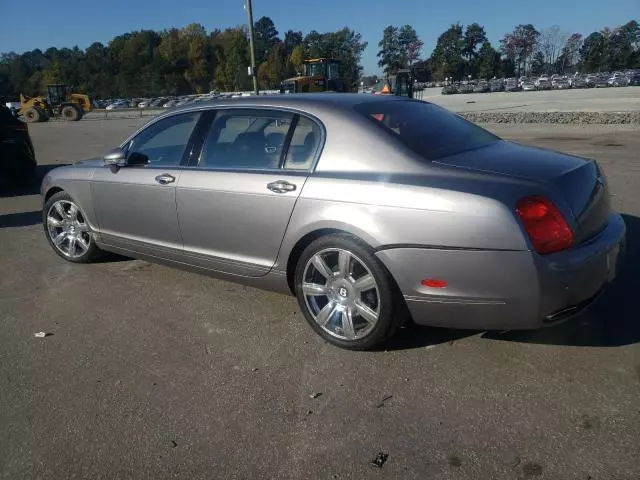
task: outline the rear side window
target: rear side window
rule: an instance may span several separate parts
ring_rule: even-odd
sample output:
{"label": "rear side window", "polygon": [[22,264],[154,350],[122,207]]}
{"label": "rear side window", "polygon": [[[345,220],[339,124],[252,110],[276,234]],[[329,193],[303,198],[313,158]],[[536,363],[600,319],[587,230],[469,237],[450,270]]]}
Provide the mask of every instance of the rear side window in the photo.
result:
{"label": "rear side window", "polygon": [[218,112],[212,124],[203,148],[199,163],[201,167],[229,169],[278,169],[287,134],[293,119],[293,113],[257,109],[255,110],[230,110]]}
{"label": "rear side window", "polygon": [[374,102],[359,104],[354,107],[356,111],[368,117],[374,123],[394,136],[410,149],[426,159],[432,160],[483,147],[499,141],[498,137],[485,130],[442,108],[425,102],[397,100],[399,101]]}
{"label": "rear side window", "polygon": [[309,170],[312,166],[313,160],[319,144],[321,135],[320,129],[315,122],[305,117],[300,116],[293,133],[291,139],[284,165],[284,169],[297,170]]}

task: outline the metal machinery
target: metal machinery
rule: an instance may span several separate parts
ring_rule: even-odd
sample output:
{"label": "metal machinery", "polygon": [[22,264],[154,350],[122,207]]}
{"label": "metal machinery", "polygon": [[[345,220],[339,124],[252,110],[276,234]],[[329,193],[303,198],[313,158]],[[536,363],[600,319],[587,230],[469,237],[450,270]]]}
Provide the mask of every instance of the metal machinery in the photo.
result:
{"label": "metal machinery", "polygon": [[336,92],[344,92],[345,88],[343,83],[340,79],[340,62],[324,58],[305,60],[304,65],[304,74],[281,81],[280,92],[286,94],[296,93],[319,92],[331,91]]}
{"label": "metal machinery", "polygon": [[382,87],[374,94],[405,96],[411,98],[417,98],[417,92],[414,87],[414,75],[412,69],[399,69],[393,74],[388,76],[384,82]]}
{"label": "metal machinery", "polygon": [[86,94],[74,93],[69,85],[59,84],[47,85],[47,97],[42,96],[30,97],[21,94],[20,98],[21,102],[21,107],[18,111],[18,116],[28,123],[48,121],[53,116],[59,116],[63,119],[69,121],[77,121],[81,119],[83,115],[92,109],[91,103],[89,98]]}

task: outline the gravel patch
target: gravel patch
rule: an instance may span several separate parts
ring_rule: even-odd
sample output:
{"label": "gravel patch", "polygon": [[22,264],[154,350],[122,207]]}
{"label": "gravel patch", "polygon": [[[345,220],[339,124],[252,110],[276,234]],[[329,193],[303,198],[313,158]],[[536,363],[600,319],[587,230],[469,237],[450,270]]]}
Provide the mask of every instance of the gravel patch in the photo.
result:
{"label": "gravel patch", "polygon": [[527,123],[552,124],[640,124],[640,112],[636,111],[622,112],[488,112],[460,112],[459,114],[466,119],[476,123]]}

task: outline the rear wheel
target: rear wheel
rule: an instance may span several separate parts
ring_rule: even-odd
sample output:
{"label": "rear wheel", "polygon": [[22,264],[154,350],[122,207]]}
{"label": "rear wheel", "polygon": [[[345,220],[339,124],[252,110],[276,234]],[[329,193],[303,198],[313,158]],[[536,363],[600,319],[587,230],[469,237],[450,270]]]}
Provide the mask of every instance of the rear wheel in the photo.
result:
{"label": "rear wheel", "polygon": [[22,114],[23,120],[28,123],[32,123],[39,122],[41,119],[41,112],[42,112],[39,108],[35,107],[31,107]]}
{"label": "rear wheel", "polygon": [[299,305],[311,327],[327,341],[342,348],[357,350],[371,349],[384,343],[406,319],[403,300],[393,280],[382,263],[373,254],[369,246],[355,237],[347,234],[336,234],[323,237],[311,243],[304,251],[297,264],[295,278],[295,290]]}
{"label": "rear wheel", "polygon": [[63,106],[61,110],[61,116],[64,120],[69,121],[78,121],[81,115],[77,106],[70,104]]}
{"label": "rear wheel", "polygon": [[103,253],[96,245],[86,218],[76,203],[66,192],[62,191],[55,194],[48,199],[43,208],[43,224],[47,240],[58,255],[68,261],[76,263],[90,263],[102,259]]}

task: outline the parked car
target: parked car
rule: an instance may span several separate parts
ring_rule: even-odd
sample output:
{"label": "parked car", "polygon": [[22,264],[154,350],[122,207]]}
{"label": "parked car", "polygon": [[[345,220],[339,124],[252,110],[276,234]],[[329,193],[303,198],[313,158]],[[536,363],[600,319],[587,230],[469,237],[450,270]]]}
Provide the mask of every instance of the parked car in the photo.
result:
{"label": "parked car", "polygon": [[444,95],[449,95],[458,93],[457,85],[453,84],[448,84],[450,85],[445,85],[442,89],[441,94]]}
{"label": "parked car", "polygon": [[156,117],[103,157],[49,171],[42,183],[44,235],[57,255],[73,263],[96,261],[104,250],[175,265],[253,286],[294,294],[307,322],[325,341],[349,349],[375,348],[389,338],[409,314],[417,324],[479,329],[528,329],[554,324],[585,308],[614,277],[626,230],[621,216],[610,210],[607,183],[595,161],[507,142],[434,104],[395,97],[340,94],[251,97],[183,107]]}
{"label": "parked car", "polygon": [[106,106],[106,110],[129,108],[129,102],[125,101],[117,101]]}
{"label": "parked car", "polygon": [[492,92],[497,92],[504,91],[504,85],[503,80],[499,79],[494,79],[489,82],[490,90]]}
{"label": "parked car", "polygon": [[552,88],[558,90],[571,88],[571,86],[568,81],[567,78],[563,77],[556,77],[552,82]]}
{"label": "parked car", "polygon": [[151,102],[151,100],[144,100],[139,103],[138,102],[137,108],[147,108],[150,106]]}
{"label": "parked car", "polygon": [[161,107],[165,102],[166,104],[167,100],[166,98],[158,98],[153,100],[152,100],[150,104],[150,107]]}
{"label": "parked car", "polygon": [[571,88],[587,88],[588,86],[587,81],[587,77],[583,75],[576,75],[574,76],[569,78],[569,83],[570,81]]}
{"label": "parked car", "polygon": [[504,90],[507,92],[512,92],[519,91],[520,89],[518,82],[515,78],[510,78],[505,80],[504,85]]}
{"label": "parked car", "polygon": [[628,77],[624,74],[621,72],[615,72],[608,80],[608,84],[613,87],[625,87],[629,85],[630,81]]}
{"label": "parked car", "polygon": [[22,186],[33,180],[35,176],[36,164],[35,153],[29,133],[27,124],[18,119],[12,111],[4,105],[0,105],[0,159],[2,159],[2,164],[0,170],[0,186],[3,182],[9,186]]}
{"label": "parked car", "polygon": [[174,99],[168,101],[161,106],[164,108],[169,108],[175,106],[178,101],[179,100]]}
{"label": "parked car", "polygon": [[474,91],[475,86],[473,83],[469,82],[463,82],[459,84],[458,89],[458,93],[465,94],[473,93]]}
{"label": "parked car", "polygon": [[548,77],[543,76],[539,78],[538,78],[535,84],[537,90],[548,90],[552,89],[552,85],[551,82]]}
{"label": "parked car", "polygon": [[483,80],[482,80],[478,82],[478,83],[474,88],[474,93],[485,93],[490,91],[490,87],[488,82]]}
{"label": "parked car", "polygon": [[589,74],[588,76],[587,74],[586,82],[588,87],[591,88],[595,87],[596,82],[598,78],[598,76],[594,74]]}
{"label": "parked car", "polygon": [[640,86],[640,72],[634,72],[629,75],[629,85],[632,86]]}
{"label": "parked car", "polygon": [[523,91],[535,91],[536,89],[536,87],[533,81],[529,80],[525,80],[524,82],[523,80],[521,87]]}
{"label": "parked car", "polygon": [[595,78],[594,87],[597,88],[606,88],[610,86],[609,82],[609,78],[605,76],[599,76]]}

